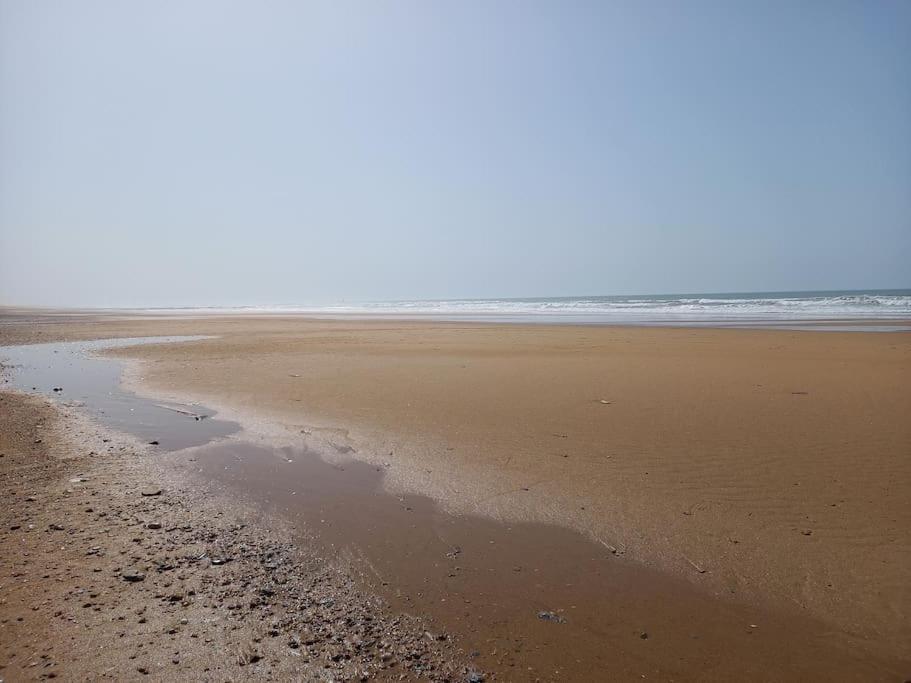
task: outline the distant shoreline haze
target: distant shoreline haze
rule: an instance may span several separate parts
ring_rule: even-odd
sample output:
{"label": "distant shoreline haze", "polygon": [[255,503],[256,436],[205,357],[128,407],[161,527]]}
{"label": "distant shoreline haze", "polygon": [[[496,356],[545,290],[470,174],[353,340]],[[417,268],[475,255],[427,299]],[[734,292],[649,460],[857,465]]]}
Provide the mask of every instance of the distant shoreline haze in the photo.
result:
{"label": "distant shoreline haze", "polygon": [[227,306],[170,306],[102,308],[90,310],[183,314],[308,314],[334,316],[386,316],[448,319],[530,322],[661,323],[764,321],[773,322],[828,320],[911,320],[911,289],[879,289],[875,290],[835,290],[819,291],[661,294],[617,296],[524,297],[445,299],[426,299],[350,302],[330,304],[278,304]]}

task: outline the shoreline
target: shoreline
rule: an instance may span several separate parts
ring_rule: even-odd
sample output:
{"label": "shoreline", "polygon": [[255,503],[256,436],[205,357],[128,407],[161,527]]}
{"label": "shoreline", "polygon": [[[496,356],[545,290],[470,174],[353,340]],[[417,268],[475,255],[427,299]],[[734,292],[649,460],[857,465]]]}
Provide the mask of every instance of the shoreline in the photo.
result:
{"label": "shoreline", "polygon": [[[327,323],[318,323],[314,321],[293,321],[293,330],[282,329],[266,331],[256,328],[261,322],[255,321],[244,321],[243,324],[253,326],[251,330],[247,332],[237,329],[221,331],[227,334],[227,338],[203,343],[201,348],[197,347],[195,351],[190,345],[179,349],[169,349],[151,347],[139,350],[138,358],[134,358],[129,363],[134,382],[137,378],[136,374],[143,374],[138,368],[152,369],[150,382],[148,377],[146,381],[141,387],[144,393],[151,391],[158,396],[169,391],[176,391],[177,395],[184,398],[191,396],[197,400],[202,399],[209,403],[214,407],[228,406],[233,416],[241,417],[250,414],[251,405],[239,402],[236,395],[229,401],[229,395],[218,393],[224,389],[216,384],[209,386],[209,393],[204,392],[206,382],[212,382],[216,379],[216,375],[212,374],[216,369],[205,370],[206,358],[214,356],[221,359],[218,370],[222,375],[226,370],[225,361],[231,358],[231,353],[244,352],[236,358],[245,358],[248,363],[251,358],[247,349],[256,348],[247,346],[248,342],[254,338],[248,335],[270,334],[275,336],[275,343],[281,342],[280,346],[291,342],[293,335],[304,333],[311,335],[315,334],[321,339],[328,334],[325,340],[318,342],[324,344],[331,343],[335,346],[340,340],[331,340],[334,335],[342,334],[342,339],[349,347],[353,338],[361,338],[363,347],[363,335],[383,334],[383,327],[391,328],[387,332],[399,335],[403,334],[410,335],[422,333],[431,334],[428,330],[434,330],[440,326],[439,335],[451,335],[454,331],[463,334],[490,334],[490,328],[480,328],[480,333],[473,325],[468,329],[445,325],[439,326],[429,325],[418,326],[389,323],[383,326],[366,325],[366,330],[358,329],[356,325],[350,323],[340,326],[341,330]],[[461,513],[481,513],[494,519],[498,519],[502,522],[516,521],[529,518],[523,513],[516,516],[515,509],[510,509],[514,499],[528,493],[521,486],[508,489],[512,491],[505,499],[500,495],[500,500],[492,507],[483,508],[485,501],[481,500],[480,504],[473,504],[469,507],[447,504],[447,491],[435,488],[437,479],[433,477],[421,477],[419,472],[414,472],[411,476],[415,478],[396,479],[399,468],[406,463],[409,458],[414,462],[425,462],[415,460],[420,456],[432,451],[431,439],[426,435],[421,439],[415,440],[413,436],[406,433],[391,437],[387,434],[381,440],[377,440],[378,431],[362,430],[359,436],[357,429],[352,432],[350,427],[356,427],[359,421],[348,418],[339,419],[335,424],[327,424],[331,421],[325,417],[305,417],[299,407],[295,406],[292,413],[281,410],[275,411],[275,404],[263,406],[257,406],[261,413],[263,419],[260,425],[277,422],[284,422],[297,427],[316,424],[322,426],[329,431],[323,432],[331,436],[322,444],[333,443],[358,450],[356,457],[378,464],[382,458],[376,455],[387,452],[376,447],[380,444],[392,444],[395,455],[393,466],[389,472],[393,475],[391,480],[387,475],[387,489],[394,491],[407,492],[421,491],[434,493],[433,497],[442,501],[444,508],[450,512]],[[719,567],[705,562],[700,555],[694,558],[686,554],[679,562],[678,568],[674,573],[681,575],[689,574],[687,580],[695,582],[700,589],[708,593],[719,597],[725,592],[715,587],[717,583]],[[660,558],[656,561],[649,561],[648,549],[634,543],[617,543],[617,536],[609,536],[606,545],[626,547],[630,557],[665,571],[669,568]],[[547,505],[541,506],[541,494],[536,493],[536,508],[530,519],[541,521],[555,521],[561,525],[566,527],[566,518],[560,509],[560,505],[551,512],[547,512]],[[178,369],[169,358],[178,356],[188,358],[193,369],[189,376],[186,372],[186,367],[182,367],[181,383],[186,384],[192,379],[194,388],[188,389],[184,393],[175,390],[181,384],[169,379]],[[902,655],[901,647],[889,646],[888,639],[882,640],[883,634],[876,636],[867,632],[866,638],[870,647],[884,654],[890,652]],[[452,470],[444,472],[443,481],[457,481],[463,481],[477,480],[485,475],[484,471],[475,472],[460,465],[460,472],[455,474]],[[356,364],[361,362],[363,354],[370,355],[369,349],[361,348],[349,348],[341,352],[345,361],[350,363],[353,359]],[[734,598],[735,603],[749,604],[766,601],[762,594],[752,595],[748,592],[744,594],[741,589]],[[288,391],[288,384],[295,384],[288,379],[273,373],[266,378],[273,382],[273,391],[284,392]],[[431,349],[418,352],[413,350],[408,353],[418,353],[419,358],[436,358],[441,352],[433,352],[433,344],[445,342],[437,337],[437,341],[430,340]],[[676,337],[677,342],[684,341],[686,337],[692,334],[706,334],[698,330],[677,330]],[[637,330],[618,330],[614,328],[613,332],[620,335],[643,335],[648,336],[649,332]],[[387,351],[379,351],[387,361],[391,358],[402,362],[402,350],[396,351],[390,357]],[[523,349],[522,344],[510,350],[510,358],[529,353],[528,349]],[[282,355],[273,359],[277,369],[286,368],[288,359],[281,360]],[[511,485],[506,479],[499,485],[496,478],[492,483],[496,485],[495,490],[502,490]],[[691,516],[695,513],[701,516],[703,508],[690,509],[690,515],[683,511],[683,517]],[[774,337],[793,337],[781,332],[759,333],[760,335],[770,334]],[[275,440],[279,432],[266,430],[269,433],[260,435]],[[365,444],[371,444],[371,448],[378,452],[371,458],[367,452]],[[544,493],[545,499],[552,496],[555,500],[561,495],[557,491],[550,493]],[[904,598],[900,598],[901,593],[893,594],[893,598],[899,599],[898,607],[902,609]],[[130,355],[137,349],[124,349],[116,355]],[[574,503],[587,502],[587,499],[576,496],[570,499]],[[300,325],[316,327],[316,330],[300,330]],[[565,333],[562,327],[556,331],[551,330],[551,334],[560,335]],[[907,612],[903,612],[899,622],[906,623]],[[733,334],[741,334],[737,332],[725,332],[717,331],[718,335]],[[450,349],[444,349],[443,355],[450,355],[455,352]],[[708,570],[704,573],[699,571],[692,571],[694,566]],[[806,606],[799,606],[794,615],[804,611]],[[552,356],[555,351],[552,349],[545,353],[544,357]],[[362,378],[357,385],[363,391],[364,381]],[[300,360],[301,356],[295,355],[290,357],[296,362]],[[497,327],[495,331],[499,334],[504,334],[504,330]],[[465,493],[459,490],[457,494],[464,500]],[[516,334],[515,328],[509,327],[506,331]],[[142,329],[149,328],[147,321],[143,321]],[[577,333],[584,333],[588,330],[570,330]],[[649,466],[650,470],[659,463],[655,461]],[[267,355],[275,355],[275,350],[267,351]],[[739,579],[739,587],[743,589],[743,579]],[[776,609],[782,608],[782,603],[775,603]],[[234,351],[231,350],[231,343],[238,345]],[[833,341],[834,346],[838,346],[843,342]],[[440,460],[435,460],[434,469],[439,464]],[[856,630],[857,624],[847,630]],[[231,371],[236,370],[238,366],[234,364]],[[588,535],[598,538],[597,533]],[[465,349],[461,349],[459,353],[465,353]],[[325,362],[326,358],[320,357],[321,361]],[[239,382],[247,381],[240,377]],[[797,533],[801,534],[802,530],[798,528]],[[818,530],[814,528],[814,533],[819,534]],[[479,360],[474,356],[470,356],[474,360]],[[346,436],[344,429],[349,430]],[[903,338],[899,336],[899,340],[903,342]],[[412,469],[420,470],[420,466]],[[535,328],[536,332],[542,328]],[[261,398],[263,394],[256,394]],[[745,539],[738,539],[743,543]],[[579,445],[573,448],[580,449]],[[233,322],[228,327],[234,326]],[[196,367],[199,363],[203,366]],[[611,405],[616,405],[612,400]],[[599,408],[600,404],[593,407]],[[458,343],[464,345],[464,341]],[[652,542],[656,539],[648,539]],[[170,397],[175,395],[171,392]],[[795,572],[791,571],[792,577]],[[289,439],[288,443],[294,441]],[[292,374],[302,374],[298,372]],[[488,469],[488,479],[490,473]]]}
{"label": "shoreline", "polygon": [[211,481],[204,486],[151,455],[147,446],[103,428],[71,408],[4,388],[1,392],[0,489],[8,503],[1,512],[0,546],[9,560],[0,571],[3,599],[0,603],[0,676],[14,680],[93,679],[209,680],[258,676],[313,680],[329,678],[392,680],[462,680],[471,670],[469,660],[451,639],[427,639],[430,623],[391,609],[387,602],[360,588],[351,576],[356,568],[318,554],[300,535],[301,530]]}
{"label": "shoreline", "polygon": [[[5,344],[38,343],[43,335],[50,342],[74,332],[61,329],[100,324],[110,328],[149,325],[153,327],[162,325],[225,324],[240,321],[306,321],[311,323],[433,325],[553,328],[575,327],[580,328],[725,330],[835,332],[851,331],[896,333],[911,332],[911,316],[903,314],[872,316],[856,315],[738,316],[701,317],[690,315],[663,317],[604,317],[558,313],[513,314],[487,313],[328,312],[320,310],[171,309],[67,309],[0,305],[0,336]],[[81,339],[92,339],[94,333],[89,332]],[[45,336],[42,328],[51,328]]]}

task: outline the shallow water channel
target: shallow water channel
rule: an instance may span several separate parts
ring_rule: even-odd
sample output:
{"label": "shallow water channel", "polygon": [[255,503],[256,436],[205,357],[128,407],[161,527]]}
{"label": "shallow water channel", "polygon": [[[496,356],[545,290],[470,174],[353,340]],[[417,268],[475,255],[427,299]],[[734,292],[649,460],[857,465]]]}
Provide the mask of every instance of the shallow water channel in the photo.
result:
{"label": "shallow water channel", "polygon": [[239,430],[239,424],[212,418],[213,412],[203,406],[154,401],[126,390],[121,385],[121,362],[96,355],[101,350],[147,343],[183,342],[197,340],[205,337],[150,337],[69,342],[0,347],[0,363],[7,367],[4,376],[6,385],[23,391],[45,394],[67,404],[80,407],[107,426],[132,435],[147,443],[154,442],[163,450],[175,450],[201,445]]}

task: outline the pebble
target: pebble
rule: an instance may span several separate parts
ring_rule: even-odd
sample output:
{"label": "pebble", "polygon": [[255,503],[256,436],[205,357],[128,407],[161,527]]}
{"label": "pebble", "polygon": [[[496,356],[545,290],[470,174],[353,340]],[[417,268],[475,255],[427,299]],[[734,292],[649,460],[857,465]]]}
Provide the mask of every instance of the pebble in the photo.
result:
{"label": "pebble", "polygon": [[551,611],[539,611],[537,615],[539,619],[546,621],[557,623],[564,623],[565,619],[561,616]]}

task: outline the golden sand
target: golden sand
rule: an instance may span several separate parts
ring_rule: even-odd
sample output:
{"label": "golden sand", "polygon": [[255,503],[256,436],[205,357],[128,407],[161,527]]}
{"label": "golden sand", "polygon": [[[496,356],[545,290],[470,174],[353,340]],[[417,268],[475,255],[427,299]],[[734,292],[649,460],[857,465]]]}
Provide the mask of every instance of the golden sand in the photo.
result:
{"label": "golden sand", "polygon": [[258,415],[354,448],[359,458],[389,464],[389,486],[429,494],[449,509],[514,520],[549,521],[577,529],[635,559],[683,577],[716,594],[810,616],[867,639],[884,655],[907,656],[911,580],[911,334],[416,323],[385,321],[353,322],[264,317],[227,319],[106,321],[89,325],[43,326],[43,338],[53,338],[63,328],[67,337],[169,334],[217,334],[220,338],[184,344],[126,348],[116,353],[141,359],[145,385],[153,390],[193,396],[214,405]]}

